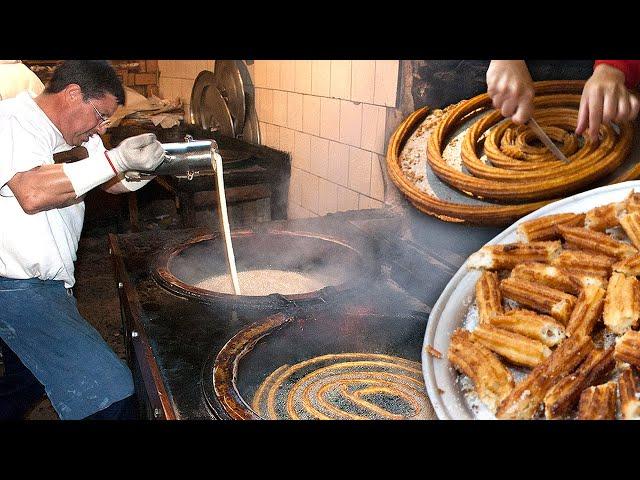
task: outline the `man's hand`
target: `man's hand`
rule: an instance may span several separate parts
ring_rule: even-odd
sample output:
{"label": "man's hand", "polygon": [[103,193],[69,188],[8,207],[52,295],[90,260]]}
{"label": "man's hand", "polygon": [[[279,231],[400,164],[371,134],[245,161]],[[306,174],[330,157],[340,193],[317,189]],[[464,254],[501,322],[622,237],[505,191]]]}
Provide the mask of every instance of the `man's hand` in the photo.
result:
{"label": "man's hand", "polygon": [[113,149],[108,151],[108,157],[116,170],[120,172],[131,171],[153,171],[162,161],[165,153],[160,142],[156,138],[152,132],[124,139],[118,146]]}
{"label": "man's hand", "polygon": [[625,85],[625,74],[620,70],[607,64],[599,64],[594,70],[593,74],[586,83],[583,90],[580,103],[576,132],[579,135],[586,131],[589,138],[593,141],[597,139],[600,126],[602,122],[621,122],[633,120],[638,114],[640,104],[637,97],[628,90]]}
{"label": "man's hand", "polygon": [[534,92],[533,82],[525,62],[521,60],[492,60],[486,74],[487,92],[492,101],[495,108],[499,110],[505,118],[510,118],[514,123],[522,124],[528,121],[532,116]]}

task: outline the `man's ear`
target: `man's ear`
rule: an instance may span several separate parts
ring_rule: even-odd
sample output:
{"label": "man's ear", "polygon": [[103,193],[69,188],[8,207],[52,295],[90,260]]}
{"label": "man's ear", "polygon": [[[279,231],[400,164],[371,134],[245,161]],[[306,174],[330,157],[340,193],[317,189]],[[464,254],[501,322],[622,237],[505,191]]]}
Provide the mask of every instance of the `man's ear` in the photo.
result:
{"label": "man's ear", "polygon": [[65,87],[64,91],[67,98],[69,102],[73,103],[83,101],[83,96],[81,88],[78,84],[70,84]]}

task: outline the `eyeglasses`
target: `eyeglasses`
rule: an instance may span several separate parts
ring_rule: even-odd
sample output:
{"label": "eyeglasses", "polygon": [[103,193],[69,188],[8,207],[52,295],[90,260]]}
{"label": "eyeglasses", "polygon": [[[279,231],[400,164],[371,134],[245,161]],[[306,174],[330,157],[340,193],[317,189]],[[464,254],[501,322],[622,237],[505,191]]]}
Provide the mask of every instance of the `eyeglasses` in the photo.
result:
{"label": "eyeglasses", "polygon": [[109,123],[109,118],[101,113],[91,101],[91,100],[87,99],[87,102],[91,105],[95,112],[99,120],[100,120],[96,128],[100,128],[103,127]]}

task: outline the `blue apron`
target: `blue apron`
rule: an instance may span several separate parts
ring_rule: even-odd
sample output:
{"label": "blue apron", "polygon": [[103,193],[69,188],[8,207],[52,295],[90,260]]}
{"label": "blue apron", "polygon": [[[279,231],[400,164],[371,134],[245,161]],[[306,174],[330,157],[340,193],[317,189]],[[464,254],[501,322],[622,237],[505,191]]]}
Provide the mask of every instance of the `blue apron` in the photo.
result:
{"label": "blue apron", "polygon": [[131,372],[99,334],[78,312],[76,299],[65,289],[63,281],[33,279],[19,280],[0,277],[0,337],[43,385],[52,404],[61,419],[81,419],[133,394],[134,390]]}

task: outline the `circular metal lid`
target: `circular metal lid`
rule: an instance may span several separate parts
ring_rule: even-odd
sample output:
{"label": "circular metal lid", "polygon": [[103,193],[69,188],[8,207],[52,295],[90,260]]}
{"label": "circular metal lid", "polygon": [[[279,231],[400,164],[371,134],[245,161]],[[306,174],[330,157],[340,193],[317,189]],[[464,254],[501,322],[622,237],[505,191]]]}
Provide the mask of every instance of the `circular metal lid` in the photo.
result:
{"label": "circular metal lid", "polygon": [[234,127],[232,117],[228,107],[224,99],[214,84],[206,84],[201,97],[199,113],[201,125],[203,129],[207,130],[216,131],[223,135],[231,137],[235,137]]}
{"label": "circular metal lid", "polygon": [[245,123],[244,128],[238,137],[246,142],[259,145],[261,142],[261,138],[258,119],[252,96],[247,92],[248,107],[247,110],[247,117]]}
{"label": "circular metal lid", "polygon": [[196,78],[192,89],[190,103],[190,123],[202,127],[200,116],[200,106],[203,92],[207,85],[215,84],[213,72],[206,70],[200,72]]}
{"label": "circular metal lid", "polygon": [[232,117],[235,132],[241,133],[245,122],[246,108],[245,95],[242,76],[235,60],[215,60],[214,78],[215,84],[226,102]]}

